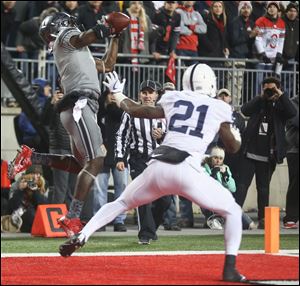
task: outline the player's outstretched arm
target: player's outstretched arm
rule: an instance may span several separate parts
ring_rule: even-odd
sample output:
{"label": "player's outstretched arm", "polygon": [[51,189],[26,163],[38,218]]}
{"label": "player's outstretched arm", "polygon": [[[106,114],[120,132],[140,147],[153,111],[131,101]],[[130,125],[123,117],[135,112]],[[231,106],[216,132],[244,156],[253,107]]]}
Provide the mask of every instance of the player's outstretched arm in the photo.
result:
{"label": "player's outstretched arm", "polygon": [[95,58],[96,66],[98,72],[101,73],[107,73],[113,71],[114,67],[116,63],[118,52],[119,37],[115,37],[110,40],[110,42],[109,46],[107,49],[105,54],[102,59]]}
{"label": "player's outstretched arm", "polygon": [[131,115],[131,116],[139,118],[147,118],[151,119],[156,118],[163,118],[165,117],[163,108],[160,106],[150,106],[142,105],[126,97],[120,102],[120,108]]}
{"label": "player's outstretched arm", "polygon": [[134,117],[143,118],[163,118],[165,117],[163,109],[159,106],[146,106],[136,102],[130,99],[123,94],[123,91],[126,80],[124,78],[121,83],[118,77],[118,75],[115,71],[106,75],[106,80],[102,82],[113,94],[115,103],[122,109],[129,114]]}
{"label": "player's outstretched arm", "polygon": [[222,123],[220,127],[219,134],[222,141],[224,145],[227,152],[232,153],[236,153],[240,149],[241,143],[241,138],[238,130],[231,127],[232,126],[228,123]]}
{"label": "player's outstretched arm", "polygon": [[70,43],[76,48],[79,49],[83,47],[87,46],[98,41],[99,39],[103,39],[108,37],[113,33],[112,28],[101,23],[98,23],[92,28],[79,34],[74,36],[70,39]]}

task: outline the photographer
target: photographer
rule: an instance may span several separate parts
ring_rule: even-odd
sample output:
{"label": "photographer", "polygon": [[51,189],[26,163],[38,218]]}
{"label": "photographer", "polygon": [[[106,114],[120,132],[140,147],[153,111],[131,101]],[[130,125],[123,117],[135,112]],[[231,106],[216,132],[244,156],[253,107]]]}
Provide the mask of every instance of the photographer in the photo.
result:
{"label": "photographer", "polygon": [[31,229],[33,222],[37,206],[41,204],[47,204],[48,202],[46,195],[45,181],[42,175],[42,168],[36,165],[32,165],[26,172],[26,174],[24,175],[12,185],[10,197],[8,204],[11,215],[11,219],[12,224],[16,226],[16,228],[22,232],[31,232]]}
{"label": "photographer", "polygon": [[280,82],[277,78],[271,77],[263,79],[262,88],[262,94],[254,98],[242,106],[241,111],[245,116],[250,117],[245,131],[242,138],[240,170],[240,175],[237,181],[237,190],[235,197],[238,204],[242,207],[246,198],[247,192],[255,173],[256,177],[256,185],[258,193],[257,197],[258,203],[258,217],[259,223],[258,228],[264,229],[264,209],[269,203],[269,186],[271,178],[277,164],[281,164],[286,155],[285,130],[286,121],[296,115],[296,110],[288,97],[280,88]]}

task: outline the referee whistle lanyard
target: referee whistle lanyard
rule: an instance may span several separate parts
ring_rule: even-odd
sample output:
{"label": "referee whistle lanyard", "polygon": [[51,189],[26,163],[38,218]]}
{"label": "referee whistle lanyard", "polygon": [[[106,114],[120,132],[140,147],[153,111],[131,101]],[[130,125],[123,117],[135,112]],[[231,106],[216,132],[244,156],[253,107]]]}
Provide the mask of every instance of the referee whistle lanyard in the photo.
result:
{"label": "referee whistle lanyard", "polygon": [[77,100],[73,109],[73,117],[75,121],[76,122],[78,123],[82,115],[82,109],[86,106],[87,102],[87,101],[86,97],[85,99],[81,99]]}

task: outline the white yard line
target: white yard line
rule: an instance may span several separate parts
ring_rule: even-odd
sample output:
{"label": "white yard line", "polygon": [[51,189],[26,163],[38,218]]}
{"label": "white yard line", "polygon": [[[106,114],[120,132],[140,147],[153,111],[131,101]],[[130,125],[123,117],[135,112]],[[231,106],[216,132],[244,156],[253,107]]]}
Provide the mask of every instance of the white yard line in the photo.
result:
{"label": "white yard line", "polygon": [[[81,252],[79,253],[75,253],[71,256],[141,256],[170,255],[196,255],[219,254],[224,254],[224,251],[160,251],[144,252],[138,251],[136,252],[97,252],[85,253]],[[59,253],[1,253],[1,258],[8,257],[60,257]],[[299,256],[299,249],[295,250],[280,250],[280,252],[272,255],[293,256]],[[242,250],[238,252],[241,254],[265,254],[264,250]]]}

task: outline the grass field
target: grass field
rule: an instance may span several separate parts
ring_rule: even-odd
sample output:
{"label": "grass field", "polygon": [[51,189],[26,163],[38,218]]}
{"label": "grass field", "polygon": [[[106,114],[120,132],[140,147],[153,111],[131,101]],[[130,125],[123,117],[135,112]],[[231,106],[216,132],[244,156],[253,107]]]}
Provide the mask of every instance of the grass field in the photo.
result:
{"label": "grass field", "polygon": [[[118,237],[114,236],[96,237],[92,237],[84,247],[79,251],[84,252],[137,251],[173,251],[182,250],[199,251],[204,250],[208,251],[215,250],[224,250],[224,236],[220,234],[221,235],[196,235],[190,236],[186,235],[168,236],[160,236],[159,240],[150,244],[151,245],[142,246],[137,244],[137,238],[134,236],[122,236]],[[1,253],[45,253],[49,252],[56,253],[60,244],[67,240],[64,238],[50,238],[29,237],[25,238],[1,238]],[[264,235],[243,235],[243,237],[240,249],[243,250],[264,250]],[[295,234],[283,235],[280,238],[280,249],[299,249],[299,235]]]}

